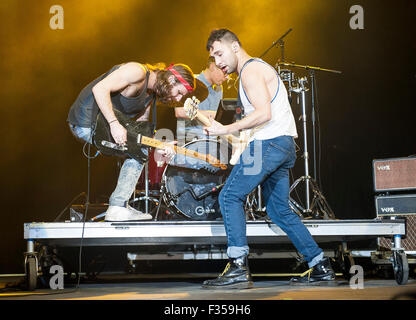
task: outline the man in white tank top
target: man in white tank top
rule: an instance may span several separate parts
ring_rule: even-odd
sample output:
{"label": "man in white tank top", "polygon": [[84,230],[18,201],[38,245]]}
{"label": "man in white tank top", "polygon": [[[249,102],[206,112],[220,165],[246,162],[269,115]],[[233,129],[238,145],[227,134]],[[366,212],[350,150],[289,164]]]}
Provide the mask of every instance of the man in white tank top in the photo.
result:
{"label": "man in white tank top", "polygon": [[[247,242],[244,203],[248,194],[261,184],[268,217],[286,233],[296,248],[308,263],[310,268],[304,276],[291,279],[291,284],[311,284],[334,283],[335,275],[328,258],[324,258],[322,250],[317,244],[298,216],[289,208],[289,169],[293,167],[296,159],[294,140],[297,136],[296,126],[284,85],[274,68],[258,58],[253,58],[246,53],[236,35],[227,29],[219,29],[211,32],[206,48],[214,58],[218,67],[225,73],[230,74],[236,72],[240,78],[240,96],[246,115],[242,120],[225,126],[212,119],[210,127],[203,127],[209,135],[223,135],[236,133],[242,130],[250,133],[249,144],[232,170],[219,196],[220,207],[224,222],[228,244],[227,253],[229,261],[223,273],[215,279],[204,281],[203,287],[212,289],[221,288],[251,288],[253,284],[247,260],[249,249]],[[252,159],[253,153],[256,170],[249,170],[253,163],[247,163],[246,159]]]}

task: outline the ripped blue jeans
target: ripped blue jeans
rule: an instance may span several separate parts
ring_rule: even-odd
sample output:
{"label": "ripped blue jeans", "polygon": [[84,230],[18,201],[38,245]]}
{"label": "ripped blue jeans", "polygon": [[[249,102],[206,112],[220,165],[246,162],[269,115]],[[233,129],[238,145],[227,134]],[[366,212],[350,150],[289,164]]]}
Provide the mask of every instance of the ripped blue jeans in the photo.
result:
{"label": "ripped blue jeans", "polygon": [[[142,172],[144,165],[145,164],[141,163],[134,159],[126,159],[121,167],[116,187],[109,199],[109,206],[118,206],[125,207],[129,200],[135,190],[138,180]],[[73,135],[79,140],[85,142],[92,143],[91,128],[75,126],[76,125],[69,124],[70,129]],[[141,150],[147,155],[148,151],[146,147]]]}

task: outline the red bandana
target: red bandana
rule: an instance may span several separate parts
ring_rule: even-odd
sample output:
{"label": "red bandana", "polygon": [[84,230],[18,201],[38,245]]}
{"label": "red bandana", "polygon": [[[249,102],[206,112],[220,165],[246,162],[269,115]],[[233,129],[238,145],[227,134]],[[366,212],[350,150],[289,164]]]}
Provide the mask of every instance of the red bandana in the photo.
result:
{"label": "red bandana", "polygon": [[173,73],[176,78],[183,84],[188,91],[188,92],[192,92],[194,90],[191,86],[177,71],[173,69],[173,64],[172,64],[165,70],[168,70]]}

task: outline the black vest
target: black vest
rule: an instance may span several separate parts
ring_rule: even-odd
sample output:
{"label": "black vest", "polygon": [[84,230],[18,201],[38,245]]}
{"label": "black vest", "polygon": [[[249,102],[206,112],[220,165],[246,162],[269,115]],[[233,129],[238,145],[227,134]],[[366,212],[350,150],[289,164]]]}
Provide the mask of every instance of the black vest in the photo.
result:
{"label": "black vest", "polygon": [[[86,86],[82,90],[75,101],[70,108],[67,120],[70,124],[76,125],[82,127],[94,127],[99,110],[99,108],[92,92],[94,85],[103,79],[112,72],[118,69],[122,64],[113,67],[111,70],[95,79]],[[147,69],[145,84],[141,93],[136,97],[129,98],[124,96],[119,92],[111,92],[111,100],[114,108],[120,111],[124,114],[132,118],[144,110],[150,101],[154,99],[154,95],[148,95],[147,92],[148,81],[150,72]],[[157,115],[153,114],[153,118]]]}

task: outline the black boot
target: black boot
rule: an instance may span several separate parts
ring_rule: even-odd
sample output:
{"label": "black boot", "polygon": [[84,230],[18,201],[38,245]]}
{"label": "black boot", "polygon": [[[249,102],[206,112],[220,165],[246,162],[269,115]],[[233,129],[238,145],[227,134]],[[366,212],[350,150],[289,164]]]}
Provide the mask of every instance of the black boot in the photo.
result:
{"label": "black boot", "polygon": [[230,258],[228,263],[224,271],[216,278],[212,280],[207,280],[203,282],[202,287],[212,289],[227,289],[231,288],[236,289],[244,289],[253,287],[253,283],[251,275],[248,264],[248,260],[247,256],[243,256],[238,258]]}
{"label": "black boot", "polygon": [[327,285],[336,284],[335,277],[335,273],[328,258],[324,258],[315,266],[304,273],[299,277],[295,277],[290,280],[290,285],[321,285],[325,284]]}

